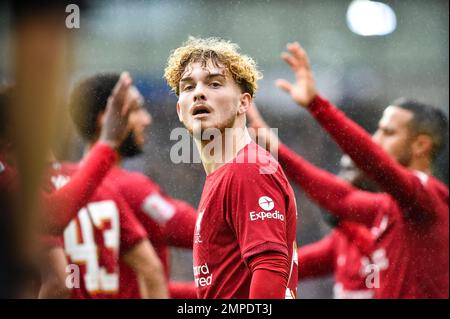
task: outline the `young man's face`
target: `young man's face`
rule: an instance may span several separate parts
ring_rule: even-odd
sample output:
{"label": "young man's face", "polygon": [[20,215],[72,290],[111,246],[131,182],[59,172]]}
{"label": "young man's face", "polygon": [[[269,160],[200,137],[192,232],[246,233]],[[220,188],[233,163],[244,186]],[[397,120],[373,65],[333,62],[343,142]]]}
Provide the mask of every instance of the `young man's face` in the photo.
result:
{"label": "young man's face", "polygon": [[182,121],[192,135],[194,128],[201,127],[202,132],[209,128],[216,128],[222,131],[226,128],[233,128],[237,117],[244,114],[246,110],[242,105],[242,100],[244,95],[250,95],[247,93],[243,93],[230,74],[222,67],[215,66],[209,61],[206,66],[196,62],[188,65],[179,83],[179,98],[177,106],[177,110],[180,121]]}
{"label": "young man's face", "polygon": [[412,159],[412,144],[414,140],[409,127],[409,124],[413,117],[413,113],[396,106],[388,106],[385,110],[378,126],[378,129],[373,136],[373,140],[385,151],[401,164],[408,167]]}

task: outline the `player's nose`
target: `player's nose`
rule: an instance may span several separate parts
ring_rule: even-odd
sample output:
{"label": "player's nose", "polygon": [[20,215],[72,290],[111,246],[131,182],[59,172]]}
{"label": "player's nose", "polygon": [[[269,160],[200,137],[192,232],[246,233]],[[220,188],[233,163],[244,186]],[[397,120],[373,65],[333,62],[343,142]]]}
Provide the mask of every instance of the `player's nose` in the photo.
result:
{"label": "player's nose", "polygon": [[199,84],[196,85],[194,93],[194,102],[196,102],[200,100],[206,100],[206,97],[204,87],[203,85],[199,83]]}

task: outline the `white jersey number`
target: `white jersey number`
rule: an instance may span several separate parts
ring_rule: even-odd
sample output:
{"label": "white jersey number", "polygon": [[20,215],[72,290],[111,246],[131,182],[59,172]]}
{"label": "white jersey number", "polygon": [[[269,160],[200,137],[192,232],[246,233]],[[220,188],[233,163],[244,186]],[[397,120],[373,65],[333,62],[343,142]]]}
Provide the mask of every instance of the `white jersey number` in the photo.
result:
{"label": "white jersey number", "polygon": [[[106,268],[99,265],[99,249],[95,241],[94,234],[94,227],[102,231],[104,246],[113,251],[115,261],[118,258],[120,238],[119,211],[116,205],[112,200],[89,203],[86,208],[82,208],[79,212],[77,217],[80,227],[80,234],[77,228],[76,220],[72,220],[64,232],[64,238],[65,250],[75,264],[84,264],[86,267],[86,272],[83,279],[87,290],[91,293],[111,293],[118,291],[119,281],[118,265],[116,265],[114,271],[109,273]],[[107,222],[111,226],[107,229],[103,229]]]}

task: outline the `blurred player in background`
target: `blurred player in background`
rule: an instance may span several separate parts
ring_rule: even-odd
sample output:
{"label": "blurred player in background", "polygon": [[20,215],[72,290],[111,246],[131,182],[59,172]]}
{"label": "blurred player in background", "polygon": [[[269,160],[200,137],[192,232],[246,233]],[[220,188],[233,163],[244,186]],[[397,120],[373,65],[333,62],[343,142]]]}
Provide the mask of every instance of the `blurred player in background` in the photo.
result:
{"label": "blurred player in background", "polygon": [[[449,229],[448,189],[445,185],[432,176],[433,161],[445,143],[448,121],[443,113],[437,108],[417,102],[403,99],[395,101],[385,109],[377,131],[372,137],[335,107],[317,93],[307,55],[298,43],[287,44],[288,53],[283,53],[282,58],[292,67],[296,80],[294,85],[285,80],[277,80],[277,86],[290,94],[298,104],[304,106],[363,172],[377,184],[384,193],[376,194],[361,191],[323,171],[321,181],[313,177],[309,179],[307,173],[311,166],[284,146],[279,145],[279,156],[281,161],[291,161],[296,167],[298,183],[307,178],[313,184],[321,183],[326,192],[334,195],[328,199],[326,208],[341,219],[364,224],[372,230],[376,240],[374,251],[371,257],[371,262],[374,266],[374,274],[379,276],[379,288],[374,290],[376,298],[448,298],[449,278]],[[319,199],[321,192],[309,192],[312,197]]]}
{"label": "blurred player in background", "polygon": [[[135,86],[131,86],[130,94],[137,100],[130,111],[129,128],[125,139],[118,148],[119,154],[116,165],[107,177],[108,184],[123,196],[137,218],[147,231],[150,240],[163,264],[167,280],[170,278],[170,257],[169,246],[192,249],[195,223],[197,215],[196,210],[187,203],[172,198],[166,195],[157,184],[148,177],[140,173],[126,171],[119,166],[122,159],[129,158],[143,153],[143,147],[145,140],[145,129],[150,125],[152,120],[151,116],[144,107],[144,99]],[[102,121],[107,103],[108,98],[119,79],[120,74],[114,73],[106,73],[91,76],[78,83],[72,92],[70,106],[70,110],[78,130],[88,143],[88,148],[95,144],[103,127]],[[193,283],[169,281],[169,290],[171,298],[195,298],[195,288]],[[138,294],[137,285],[134,274],[125,265],[121,274],[121,285],[132,294]]]}
{"label": "blurred player in background", "polygon": [[[77,217],[71,222],[64,232],[64,248],[70,262],[78,266],[80,277],[78,287],[72,287],[72,298],[135,298],[139,297],[148,298],[168,298],[167,289],[161,264],[151,245],[147,239],[147,234],[136,219],[122,196],[112,189],[106,179],[91,198],[85,208],[80,210]],[[77,165],[64,164],[62,165],[54,165],[50,181],[55,189],[64,185],[78,169]],[[136,273],[139,285],[139,294],[132,294],[120,285],[120,275],[121,271],[119,262],[126,264]],[[124,73],[121,77],[112,93],[114,97],[118,91],[125,95],[130,111],[138,101],[129,92],[131,80],[128,74]],[[109,104],[114,99],[108,99]]]}
{"label": "blurred player in background", "polygon": [[194,240],[194,259],[193,270],[199,298],[295,298],[297,281],[296,234],[297,210],[293,191],[278,163],[270,154],[252,142],[245,125],[247,112],[257,88],[257,81],[261,76],[253,60],[249,57],[238,53],[236,44],[214,38],[202,39],[190,38],[185,44],[173,51],[169,58],[165,72],[165,79],[178,97],[177,110],[179,118],[193,137],[199,151],[207,176],[199,207]]}
{"label": "blurred player in background", "polygon": [[[57,298],[64,297],[70,292],[65,281],[66,275],[65,271],[66,259],[58,237],[83,206],[85,206],[117,159],[115,149],[119,146],[127,131],[129,113],[126,109],[125,96],[126,92],[125,85],[122,80],[121,87],[115,90],[109,101],[105,117],[105,122],[98,142],[91,150],[70,180],[64,180],[65,185],[60,185],[61,180],[56,179],[52,180],[60,188],[56,191],[49,193],[41,193],[43,206],[40,218],[35,230],[38,235],[34,241],[32,250],[42,274],[40,285],[39,298]],[[2,194],[6,194],[14,198],[20,191],[13,156],[13,145],[3,132],[9,127],[10,123],[3,123],[1,135],[1,158],[8,158],[8,164],[3,164],[0,177]],[[3,112],[9,106],[15,89],[13,85],[2,87],[0,91],[0,108]],[[35,297],[36,292],[32,282],[28,282],[21,296]],[[7,213],[3,210],[2,217],[8,217]]]}
{"label": "blurred player in background", "polygon": [[[104,177],[116,161],[117,155],[115,149],[119,146],[127,131],[129,111],[125,102],[127,84],[123,82],[111,95],[105,116],[105,122],[98,142],[87,155],[75,174],[70,179],[64,178],[60,179],[56,178],[51,179],[53,184],[50,188],[59,188],[55,191],[44,194],[45,206],[43,220],[43,228],[38,239],[39,246],[37,250],[38,264],[41,274],[41,280],[38,298],[63,298],[70,297],[72,291],[67,283],[67,261],[60,236],[71,220],[77,216],[79,210],[86,205],[102,182]],[[54,163],[57,167],[59,164]]]}

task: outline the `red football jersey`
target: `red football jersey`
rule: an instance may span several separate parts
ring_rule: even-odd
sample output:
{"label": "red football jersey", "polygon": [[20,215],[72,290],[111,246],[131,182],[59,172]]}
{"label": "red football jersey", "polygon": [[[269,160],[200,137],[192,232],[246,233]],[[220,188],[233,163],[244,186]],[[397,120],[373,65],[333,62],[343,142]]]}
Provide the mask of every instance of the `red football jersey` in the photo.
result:
{"label": "red football jersey", "polygon": [[367,258],[355,242],[337,227],[327,236],[319,241],[303,246],[298,249],[299,270],[299,280],[309,278],[315,278],[327,275],[334,274],[335,284],[333,288],[334,298],[339,299],[369,299],[374,297],[374,290],[368,288],[366,282],[366,265]]}
{"label": "red football jersey", "polygon": [[[193,268],[198,298],[249,298],[249,294],[252,275],[248,266],[249,259],[255,255],[270,251],[280,252],[288,257],[290,267],[287,271],[289,277],[286,289],[286,298],[295,298],[298,275],[296,236],[297,210],[293,191],[277,162],[270,154],[252,142],[242,149],[232,162],[226,164],[207,176],[199,207],[199,212],[194,237]],[[268,163],[271,167],[268,171]]]}
{"label": "red football jersey", "polygon": [[[163,264],[167,280],[169,280],[170,274],[170,257],[169,246],[181,247],[191,249],[192,245],[195,223],[197,215],[196,210],[189,204],[179,200],[174,199],[165,194],[158,185],[149,178],[141,173],[131,172],[116,167],[112,169],[109,175],[107,176],[108,184],[121,194],[128,204],[139,221],[146,230],[150,241]],[[121,283],[130,293],[136,299],[139,295],[135,274],[130,268],[125,265],[121,268],[124,270],[121,274]],[[174,291],[178,285],[170,285],[169,289],[172,296],[172,286]],[[179,291],[177,297],[181,297],[183,294]],[[186,295],[186,298],[192,295],[192,293]]]}
{"label": "red football jersey", "polygon": [[[106,179],[90,199],[87,205],[79,211],[78,216],[70,222],[64,232],[64,247],[70,263],[76,265],[79,271],[79,281],[75,275],[76,271],[71,274],[73,279],[72,285],[74,285],[72,298],[76,299],[97,298],[129,298],[128,292],[119,290],[120,272],[120,256],[148,235],[136,219],[123,198],[107,185]],[[53,181],[58,181],[60,187],[62,179],[69,180],[76,170],[76,165],[64,164],[53,172]]]}
{"label": "red football jersey", "polygon": [[412,217],[405,216],[405,212],[390,195],[384,193],[384,203],[377,216],[372,231],[376,238],[376,248],[368,262],[373,265],[373,284],[375,288],[376,298],[449,298],[449,244],[448,189],[440,182],[432,177],[427,177],[421,174],[424,178],[422,183],[417,179],[417,187],[422,187],[434,198],[433,203],[434,216]]}
{"label": "red football jersey", "polygon": [[371,280],[377,298],[449,298],[449,196],[448,187],[436,179],[421,172],[414,172],[398,163],[373,142],[371,136],[355,123],[346,117],[342,112],[320,96],[316,96],[308,109],[319,123],[364,172],[387,193],[381,194],[374,194],[356,191],[350,187],[334,185],[340,197],[338,206],[326,208],[343,219],[362,222],[371,227],[376,238],[375,249],[370,258],[368,269],[372,266],[372,274],[367,275]]}

